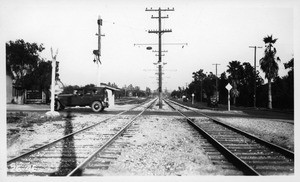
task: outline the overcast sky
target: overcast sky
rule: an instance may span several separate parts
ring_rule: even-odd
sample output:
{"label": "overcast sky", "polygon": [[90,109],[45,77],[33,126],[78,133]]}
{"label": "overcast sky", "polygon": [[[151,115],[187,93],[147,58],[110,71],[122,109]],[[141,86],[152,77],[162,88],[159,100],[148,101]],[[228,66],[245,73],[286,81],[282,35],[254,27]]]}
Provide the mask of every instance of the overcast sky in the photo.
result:
{"label": "overcast sky", "polygon": [[[101,81],[115,83],[120,87],[130,84],[137,86],[144,90],[148,86],[153,90],[157,88],[157,68],[153,63],[157,62],[158,58],[152,51],[146,50],[146,46],[133,46],[138,43],[158,43],[158,34],[151,34],[146,31],[158,28],[158,19],[151,19],[151,15],[158,16],[157,12],[146,12],[145,8],[174,8],[175,11],[162,12],[162,15],[170,17],[162,20],[162,29],[172,29],[172,32],[163,34],[163,43],[187,43],[187,46],[175,45],[163,45],[163,49],[168,51],[162,59],[166,63],[163,78],[163,89],[173,90],[192,82],[192,72],[202,69],[206,72],[216,72],[213,64],[218,63],[218,74],[227,70],[228,63],[233,60],[253,63],[254,50],[248,46],[264,46],[263,38],[271,34],[278,39],[275,45],[277,49],[277,56],[281,57],[280,68],[280,76],[286,75],[283,64],[289,61],[294,55],[294,6],[296,1],[208,1],[194,0],[184,1],[174,0],[170,1],[140,0],[125,1],[117,0],[90,0],[86,1],[72,0],[28,0],[24,1],[12,0],[0,0],[0,30],[5,42],[12,40],[23,39],[27,42],[43,43],[45,48],[41,56],[46,59],[51,59],[50,48],[59,49],[57,58],[60,63],[60,77],[62,82],[67,85],[84,85]],[[101,58],[102,64],[99,66],[93,62],[94,57],[92,51],[97,48],[97,34],[98,28],[97,21],[99,14],[103,20],[102,33],[106,35],[102,39],[102,54]],[[263,49],[257,49],[257,62],[263,55]],[[157,46],[153,46],[153,50],[157,50]]]}

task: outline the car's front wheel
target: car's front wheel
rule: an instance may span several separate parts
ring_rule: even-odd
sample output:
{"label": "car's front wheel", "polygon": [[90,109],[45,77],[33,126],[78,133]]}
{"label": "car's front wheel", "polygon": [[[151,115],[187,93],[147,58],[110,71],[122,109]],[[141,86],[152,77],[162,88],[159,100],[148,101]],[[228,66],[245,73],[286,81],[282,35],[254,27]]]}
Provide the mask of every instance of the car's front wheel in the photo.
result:
{"label": "car's front wheel", "polygon": [[99,112],[103,110],[103,107],[100,101],[95,101],[93,102],[91,107],[94,112]]}

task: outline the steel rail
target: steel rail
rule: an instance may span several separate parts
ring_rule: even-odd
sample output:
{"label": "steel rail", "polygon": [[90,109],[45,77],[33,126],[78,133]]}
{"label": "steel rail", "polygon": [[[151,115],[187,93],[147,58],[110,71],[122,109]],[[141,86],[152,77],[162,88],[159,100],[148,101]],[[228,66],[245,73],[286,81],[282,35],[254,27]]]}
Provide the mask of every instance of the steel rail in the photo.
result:
{"label": "steel rail", "polygon": [[92,128],[106,121],[117,118],[118,117],[123,114],[132,110],[143,105],[143,104],[147,103],[148,100],[146,100],[146,101],[131,108],[127,110],[121,112],[113,116],[96,123],[90,126],[88,126],[77,131],[71,133],[55,140],[48,143],[32,150],[20,155],[8,160],[7,162],[7,166],[8,165],[17,160],[23,157],[27,156],[43,149],[49,147],[54,144],[67,138],[76,134]]}
{"label": "steel rail", "polygon": [[123,127],[113,136],[107,141],[99,148],[95,151],[80,164],[67,175],[67,177],[73,176],[77,176],[81,175],[81,173],[84,169],[85,165],[86,167],[90,161],[100,152],[108,146],[113,142],[130,127],[135,120],[140,116],[149,108],[155,103],[157,99],[156,99],[153,101],[146,107],[137,115],[133,118]]}
{"label": "steel rail", "polygon": [[188,123],[191,125],[199,132],[214,146],[231,162],[237,167],[242,170],[244,174],[249,175],[255,175],[259,176],[260,174],[254,169],[229,150],[223,145],[219,142],[213,137],[197,125],[189,118],[184,114],[180,111],[174,107],[167,101],[164,98],[164,100],[167,104],[181,115],[186,119],[187,119]]}
{"label": "steel rail", "polygon": [[235,127],[224,123],[218,119],[207,115],[196,110],[190,108],[178,103],[168,99],[168,101],[169,101],[179,106],[184,107],[184,108],[192,111],[210,119],[214,122],[219,124],[240,134],[244,135],[249,138],[254,140],[259,143],[264,145],[280,153],[286,157],[292,160],[294,160],[294,152],[284,148],[280,146],[257,137],[258,136],[253,135]]}

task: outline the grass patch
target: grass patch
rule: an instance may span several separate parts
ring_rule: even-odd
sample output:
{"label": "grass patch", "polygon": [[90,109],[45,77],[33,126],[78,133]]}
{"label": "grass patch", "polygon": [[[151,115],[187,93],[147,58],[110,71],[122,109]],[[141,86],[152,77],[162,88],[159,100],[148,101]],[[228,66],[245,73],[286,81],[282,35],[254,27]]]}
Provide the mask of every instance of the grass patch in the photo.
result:
{"label": "grass patch", "polygon": [[42,123],[51,121],[55,121],[62,120],[64,116],[60,116],[53,118],[48,117],[44,114],[46,113],[30,112],[21,112],[23,111],[19,112],[7,113],[7,123],[15,123],[19,125],[17,126],[24,127],[29,127],[33,125],[35,123]]}

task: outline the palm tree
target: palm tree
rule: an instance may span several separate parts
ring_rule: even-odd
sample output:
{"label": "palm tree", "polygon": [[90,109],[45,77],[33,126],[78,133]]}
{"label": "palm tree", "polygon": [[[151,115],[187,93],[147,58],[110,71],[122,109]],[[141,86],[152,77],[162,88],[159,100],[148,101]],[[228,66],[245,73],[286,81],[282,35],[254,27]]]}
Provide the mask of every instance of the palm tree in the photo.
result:
{"label": "palm tree", "polygon": [[193,74],[194,81],[195,83],[199,83],[200,81],[200,102],[202,102],[203,92],[203,81],[206,77],[206,75],[207,74],[203,73],[203,69],[200,69],[199,71],[191,73]]}
{"label": "palm tree", "polygon": [[229,63],[227,72],[230,74],[229,79],[231,80],[233,88],[231,91],[231,93],[233,97],[233,104],[236,105],[236,99],[239,95],[239,90],[238,92],[237,85],[238,85],[240,80],[242,76],[243,67],[242,66],[240,61],[233,61],[229,62]]}
{"label": "palm tree", "polygon": [[275,38],[273,39],[272,35],[270,36],[267,35],[263,40],[265,44],[265,46],[264,57],[260,59],[260,64],[261,70],[265,73],[265,77],[268,81],[268,108],[271,109],[272,109],[272,100],[271,83],[272,79],[273,79],[278,75],[278,71],[279,69],[277,61],[280,61],[280,59],[278,56],[275,60],[276,51],[277,52],[275,47],[272,45],[277,41],[277,37],[275,40]]}

